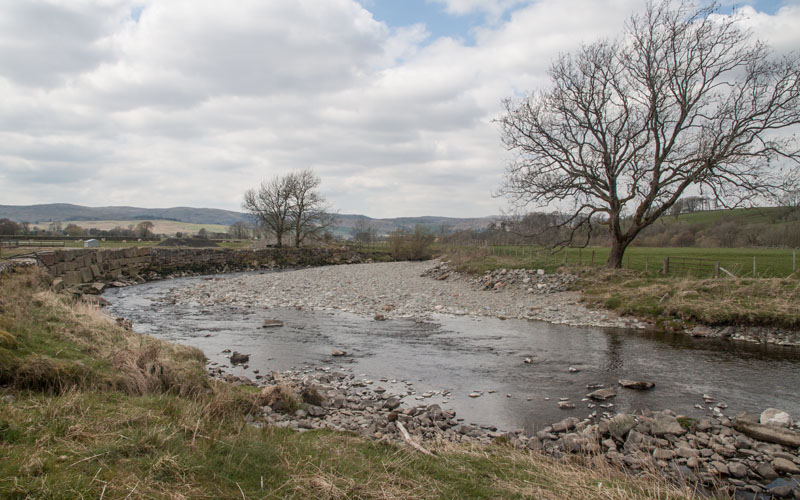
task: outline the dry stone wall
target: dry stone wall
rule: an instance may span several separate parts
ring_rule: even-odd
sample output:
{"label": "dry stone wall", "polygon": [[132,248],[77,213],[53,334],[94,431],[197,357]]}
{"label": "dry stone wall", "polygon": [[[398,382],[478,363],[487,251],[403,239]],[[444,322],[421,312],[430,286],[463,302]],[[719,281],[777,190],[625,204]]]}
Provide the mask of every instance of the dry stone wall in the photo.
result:
{"label": "dry stone wall", "polygon": [[53,277],[57,286],[71,286],[86,283],[114,281],[123,278],[135,278],[145,276],[151,279],[178,273],[205,273],[228,272],[255,269],[313,266],[365,262],[365,257],[358,252],[342,249],[302,248],[271,248],[256,250],[198,248],[168,248],[133,247],[120,249],[69,249],[40,252],[36,254],[37,259]]}

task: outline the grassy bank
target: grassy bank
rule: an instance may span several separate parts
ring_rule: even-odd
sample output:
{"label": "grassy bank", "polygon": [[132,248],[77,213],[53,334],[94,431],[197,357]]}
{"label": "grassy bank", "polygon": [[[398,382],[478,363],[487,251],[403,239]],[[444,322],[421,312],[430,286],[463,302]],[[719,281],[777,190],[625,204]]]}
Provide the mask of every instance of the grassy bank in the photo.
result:
{"label": "grassy bank", "polygon": [[[463,247],[454,249],[442,249],[443,255],[459,270],[474,273],[503,268],[542,268],[550,272],[565,271],[577,274],[580,278],[575,287],[589,304],[614,310],[622,314],[649,318],[668,329],[695,323],[714,325],[759,325],[800,328],[800,273],[792,273],[792,250],[724,249],[667,249],[635,247],[628,250],[625,261],[627,267],[620,270],[607,270],[602,267],[609,249],[596,248],[563,250],[554,254],[544,249],[523,249],[519,247],[500,247],[492,251]],[[667,277],[659,272],[666,256],[696,257],[720,262],[723,267],[738,271],[746,277],[732,278],[722,273],[723,278],[711,280],[712,266],[699,270],[674,269]],[[740,269],[748,262],[752,271],[753,254],[761,267],[755,280]],[[591,253],[595,252],[595,266],[591,265]],[[568,252],[566,265],[563,253]]]}
{"label": "grassy bank", "polygon": [[431,458],[398,445],[368,441],[350,434],[316,431],[299,434],[285,429],[259,428],[251,423],[260,404],[259,392],[208,380],[204,374],[204,359],[196,349],[172,345],[124,330],[96,310],[47,291],[45,276],[28,271],[0,278],[0,497],[14,499],[259,498],[382,498],[546,498],[605,499],[688,498],[687,493],[651,477],[631,478],[602,466],[593,469],[574,460],[559,462],[501,445],[476,448],[429,445],[438,453]]}

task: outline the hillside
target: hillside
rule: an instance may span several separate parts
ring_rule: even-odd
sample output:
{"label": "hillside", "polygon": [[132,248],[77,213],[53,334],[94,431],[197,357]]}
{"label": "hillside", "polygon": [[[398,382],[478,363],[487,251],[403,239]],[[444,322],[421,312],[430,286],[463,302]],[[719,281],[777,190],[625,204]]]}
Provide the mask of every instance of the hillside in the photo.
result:
{"label": "hillside", "polygon": [[[248,216],[243,213],[219,209],[182,207],[162,208],[145,208],[124,206],[92,207],[61,203],[24,206],[0,205],[0,218],[6,218],[19,222],[30,222],[35,225],[46,226],[48,222],[57,221],[66,223],[73,222],[84,227],[96,227],[108,229],[118,226],[125,227],[129,224],[144,220],[159,221],[174,221],[206,226],[211,225],[228,226],[241,221],[248,222]],[[342,236],[348,235],[359,220],[366,220],[377,229],[379,234],[385,234],[403,227],[413,228],[417,224],[425,225],[436,231],[453,231],[483,228],[498,217],[466,218],[440,217],[436,216],[390,218],[378,219],[356,214],[340,214],[334,232]],[[177,230],[193,231],[187,228],[169,228],[162,232],[173,233]],[[223,229],[213,228],[218,231]]]}

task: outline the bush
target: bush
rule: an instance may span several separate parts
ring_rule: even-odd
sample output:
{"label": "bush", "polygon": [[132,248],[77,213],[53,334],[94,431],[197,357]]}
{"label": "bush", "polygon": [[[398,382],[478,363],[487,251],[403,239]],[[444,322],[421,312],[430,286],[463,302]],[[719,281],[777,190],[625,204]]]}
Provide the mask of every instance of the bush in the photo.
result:
{"label": "bush", "polygon": [[431,246],[435,238],[430,229],[425,226],[417,225],[413,232],[406,229],[401,229],[390,233],[389,237],[391,253],[392,257],[397,260],[424,260],[432,258]]}

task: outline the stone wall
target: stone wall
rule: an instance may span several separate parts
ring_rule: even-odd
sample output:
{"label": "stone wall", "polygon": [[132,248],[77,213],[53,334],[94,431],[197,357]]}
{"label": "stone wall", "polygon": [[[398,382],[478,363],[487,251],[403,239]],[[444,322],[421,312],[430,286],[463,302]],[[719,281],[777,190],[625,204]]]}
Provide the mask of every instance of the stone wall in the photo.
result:
{"label": "stone wall", "polygon": [[143,278],[151,279],[181,273],[209,273],[324,265],[362,262],[366,260],[363,254],[351,250],[312,248],[271,248],[255,250],[200,248],[174,248],[133,247],[120,249],[68,249],[38,252],[36,256],[41,265],[53,276],[55,286],[59,287],[98,282],[108,282],[126,278],[132,279]]}

